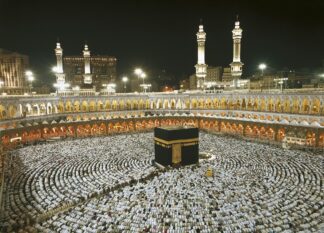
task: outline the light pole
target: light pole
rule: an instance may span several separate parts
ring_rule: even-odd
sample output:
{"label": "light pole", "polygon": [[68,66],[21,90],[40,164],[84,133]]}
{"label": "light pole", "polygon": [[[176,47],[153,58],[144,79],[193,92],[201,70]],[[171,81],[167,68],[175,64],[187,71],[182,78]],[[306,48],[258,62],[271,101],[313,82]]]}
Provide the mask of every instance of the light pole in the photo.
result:
{"label": "light pole", "polygon": [[[143,78],[143,86],[144,84],[144,79],[146,76],[146,75],[141,68],[136,68],[134,71],[135,75],[136,74],[138,78],[138,82],[140,88],[141,87],[140,82],[139,78],[140,79],[141,78]],[[144,93],[144,88],[143,91]]]}
{"label": "light pole", "polygon": [[146,77],[146,75],[143,71],[143,73],[141,73],[141,77],[143,80],[143,85],[145,85],[145,82],[144,81]]}
{"label": "light pole", "polygon": [[319,89],[321,85],[319,84],[321,84],[321,80],[324,80],[324,73],[320,74],[319,77],[318,87]]}
{"label": "light pole", "polygon": [[[261,70],[262,83],[263,81],[263,75],[264,71],[267,67],[266,64],[263,63],[259,64],[258,68]],[[262,93],[262,84],[260,80],[260,87]]]}
{"label": "light pole", "polygon": [[134,72],[137,76],[138,77],[138,81],[140,77],[143,72],[144,71],[140,68],[136,68]]}
{"label": "light pole", "polygon": [[2,86],[4,86],[4,82],[1,78],[0,81],[0,96],[2,93]]}
{"label": "light pole", "polygon": [[126,88],[127,90],[126,85],[127,81],[128,83],[128,77],[124,76],[123,78],[122,76],[122,81],[124,84],[124,93],[126,93]]}
{"label": "light pole", "polygon": [[145,81],[144,81],[146,77],[146,75],[143,71],[140,76],[143,80],[143,84],[142,85],[143,89],[143,93],[146,92],[146,88]]}
{"label": "light pole", "polygon": [[264,69],[268,68],[267,67],[266,64],[262,63],[259,65],[259,69],[261,70],[261,76],[263,76]]}
{"label": "light pole", "polygon": [[146,74],[143,72],[140,76],[143,80],[143,84],[145,84],[144,79],[146,78]]}
{"label": "light pole", "polygon": [[25,72],[26,77],[27,75],[27,80],[29,83],[29,88],[30,90],[29,91],[31,95],[32,85],[32,83],[34,80],[33,72],[32,72],[28,70],[28,71]]}

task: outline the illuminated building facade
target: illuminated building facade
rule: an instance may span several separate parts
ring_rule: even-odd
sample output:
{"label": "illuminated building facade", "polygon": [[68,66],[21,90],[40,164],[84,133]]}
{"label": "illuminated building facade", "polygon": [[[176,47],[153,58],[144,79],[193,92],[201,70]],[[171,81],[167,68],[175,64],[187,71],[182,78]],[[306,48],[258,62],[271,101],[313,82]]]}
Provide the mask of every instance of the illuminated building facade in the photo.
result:
{"label": "illuminated building facade", "polygon": [[[115,83],[117,75],[116,67],[117,63],[117,59],[113,56],[101,55],[91,55],[89,50],[88,45],[85,45],[83,52],[83,56],[62,56],[62,52],[58,57],[58,53],[56,52],[58,67],[62,67],[57,70],[59,76],[57,76],[57,80],[63,80],[68,83],[69,83],[72,88],[77,86],[81,88],[94,88],[97,92],[104,88],[110,83]],[[61,60],[63,65],[59,65]]]}
{"label": "illuminated building facade", "polygon": [[[196,67],[196,89],[202,89],[205,87],[210,88],[214,86],[225,88],[226,87],[237,87],[238,81],[242,75],[242,68],[244,64],[241,61],[241,45],[242,31],[243,31],[240,27],[240,23],[237,18],[234,29],[232,30],[233,46],[233,60],[229,67],[221,68],[223,67],[213,67],[209,68],[205,63],[205,49],[206,33],[204,32],[203,25],[199,25],[199,30],[197,34],[198,52],[198,61]],[[194,81],[194,78],[191,79]]]}
{"label": "illuminated building facade", "polygon": [[196,35],[197,35],[198,53],[198,60],[196,65],[195,66],[196,70],[197,84],[197,89],[203,89],[204,87],[205,78],[207,74],[207,66],[205,63],[205,48],[206,34],[204,31],[203,26],[201,23],[199,26],[199,30]]}
{"label": "illuminated building facade", "polygon": [[237,21],[235,22],[235,26],[233,30],[232,29],[233,45],[233,62],[230,64],[231,68],[231,74],[233,77],[236,80],[240,78],[242,74],[242,70],[243,64],[241,61],[241,45],[242,31],[243,31],[240,27],[240,23],[237,18]]}
{"label": "illuminated building facade", "polygon": [[62,97],[58,96],[38,97],[12,97],[4,99],[0,105],[0,119],[1,137],[4,144],[10,145],[10,138],[19,136],[25,141],[31,141],[54,136],[74,137],[93,136],[103,134],[151,130],[157,126],[180,125],[191,125],[204,130],[215,131],[221,133],[237,135],[241,137],[281,144],[287,135],[293,135],[304,138],[306,143],[304,146],[319,147],[324,147],[324,95],[313,93],[302,93],[296,92],[275,94],[261,93],[243,93],[230,92],[226,93],[185,93],[181,94],[165,93],[139,94],[130,94],[111,96],[76,96]]}
{"label": "illuminated building facade", "polygon": [[23,94],[28,88],[26,81],[25,72],[29,64],[29,60],[28,56],[20,54],[15,52],[11,52],[0,48],[0,82],[1,80],[0,89],[0,93],[4,92],[8,94]]}

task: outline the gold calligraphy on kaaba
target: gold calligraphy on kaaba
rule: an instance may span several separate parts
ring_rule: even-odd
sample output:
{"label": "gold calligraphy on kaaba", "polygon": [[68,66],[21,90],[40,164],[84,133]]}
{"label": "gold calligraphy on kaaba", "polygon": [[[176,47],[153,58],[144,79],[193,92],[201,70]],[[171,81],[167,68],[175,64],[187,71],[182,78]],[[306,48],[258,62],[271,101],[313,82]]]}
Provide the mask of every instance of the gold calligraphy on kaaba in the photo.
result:
{"label": "gold calligraphy on kaaba", "polygon": [[160,138],[155,137],[155,139],[154,137],[155,142],[159,142],[167,145],[171,144],[184,143],[188,143],[197,142],[200,140],[197,138],[186,139],[170,140],[171,141],[164,140]]}

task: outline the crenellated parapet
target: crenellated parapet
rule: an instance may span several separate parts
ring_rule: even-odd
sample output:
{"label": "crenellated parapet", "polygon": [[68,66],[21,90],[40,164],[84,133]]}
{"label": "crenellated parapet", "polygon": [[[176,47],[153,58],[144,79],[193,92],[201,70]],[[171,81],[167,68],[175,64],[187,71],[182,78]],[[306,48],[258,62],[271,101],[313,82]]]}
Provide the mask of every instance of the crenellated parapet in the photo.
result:
{"label": "crenellated parapet", "polygon": [[178,93],[119,94],[108,96],[48,96],[10,97],[2,98],[0,109],[1,114],[0,127],[2,142],[11,144],[16,138],[25,142],[31,142],[35,140],[45,140],[52,137],[76,137],[106,135],[112,133],[149,130],[158,125],[168,124],[175,125],[194,124],[202,129],[218,133],[234,135],[255,140],[267,141],[281,144],[285,140],[301,140],[304,146],[324,147],[324,95],[312,93],[279,93],[275,94],[265,93],[233,93]]}
{"label": "crenellated parapet", "polygon": [[155,93],[153,94],[131,94],[107,96],[55,96],[13,97],[1,98],[0,109],[0,120],[5,120],[19,118],[26,118],[34,116],[40,116],[67,113],[76,112],[95,112],[117,110],[130,110],[147,109],[154,110],[158,109],[173,110],[214,110],[243,111],[292,114],[301,115],[311,115],[324,116],[324,94],[302,93],[291,93],[287,94],[283,93],[278,94],[258,93],[220,93],[206,94],[199,93],[171,94]]}

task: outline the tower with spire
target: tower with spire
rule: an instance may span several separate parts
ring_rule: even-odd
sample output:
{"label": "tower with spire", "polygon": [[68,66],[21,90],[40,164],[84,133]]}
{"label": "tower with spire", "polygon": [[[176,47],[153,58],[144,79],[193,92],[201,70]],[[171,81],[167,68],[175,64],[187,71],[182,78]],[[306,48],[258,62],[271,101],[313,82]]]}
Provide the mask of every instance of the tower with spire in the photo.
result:
{"label": "tower with spire", "polygon": [[57,42],[56,44],[55,53],[57,61],[57,64],[55,68],[55,72],[56,78],[57,78],[56,83],[61,86],[64,86],[65,82],[65,75],[63,71],[63,49],[61,47],[60,42]]}
{"label": "tower with spire", "polygon": [[205,63],[205,49],[206,33],[205,33],[203,28],[202,21],[201,21],[199,26],[199,30],[196,35],[197,35],[198,51],[198,60],[196,65],[195,66],[196,70],[197,84],[197,89],[202,89],[204,88],[205,78],[207,74],[207,66]]}
{"label": "tower with spire", "polygon": [[233,46],[233,62],[230,64],[231,68],[231,74],[234,79],[234,81],[236,81],[241,77],[242,73],[242,68],[244,64],[241,61],[241,45],[242,31],[243,31],[240,27],[240,23],[237,16],[234,29],[232,30]]}
{"label": "tower with spire", "polygon": [[84,80],[84,84],[92,84],[92,78],[90,66],[90,49],[89,51],[88,46],[89,45],[85,44],[83,52],[84,62],[84,76],[83,74]]}

